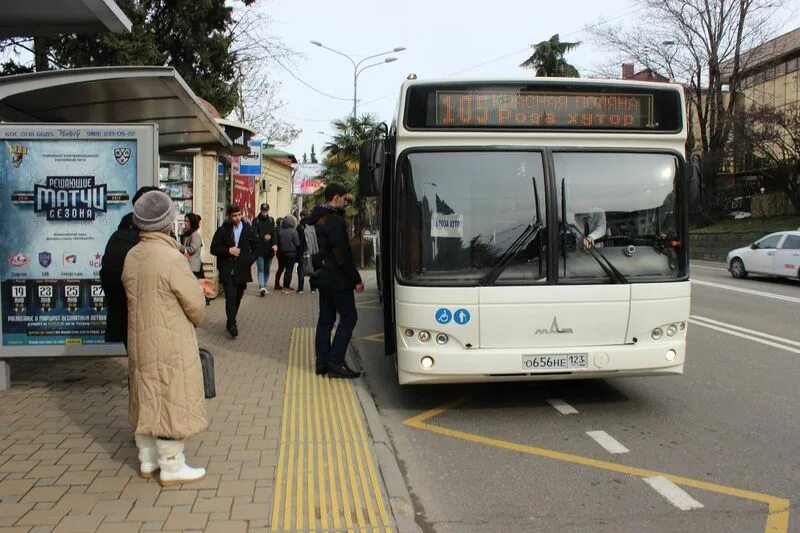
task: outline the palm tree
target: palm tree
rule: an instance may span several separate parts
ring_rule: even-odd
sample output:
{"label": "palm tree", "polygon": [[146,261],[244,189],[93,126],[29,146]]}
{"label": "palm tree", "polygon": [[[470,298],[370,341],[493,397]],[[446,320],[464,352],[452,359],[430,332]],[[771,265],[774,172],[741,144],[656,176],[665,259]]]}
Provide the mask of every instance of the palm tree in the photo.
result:
{"label": "palm tree", "polygon": [[568,52],[578,47],[582,42],[560,42],[559,34],[555,34],[550,39],[531,46],[533,47],[533,55],[519,66],[536,70],[536,76],[543,77],[580,77],[576,68],[564,60],[564,55]]}
{"label": "palm tree", "polygon": [[365,141],[369,139],[372,131],[376,124],[376,118],[370,114],[365,114],[360,117],[350,116],[343,120],[336,120],[331,124],[336,131],[331,140],[323,148],[325,155],[324,163],[328,172],[340,175],[346,173],[357,173],[358,169],[360,145]]}

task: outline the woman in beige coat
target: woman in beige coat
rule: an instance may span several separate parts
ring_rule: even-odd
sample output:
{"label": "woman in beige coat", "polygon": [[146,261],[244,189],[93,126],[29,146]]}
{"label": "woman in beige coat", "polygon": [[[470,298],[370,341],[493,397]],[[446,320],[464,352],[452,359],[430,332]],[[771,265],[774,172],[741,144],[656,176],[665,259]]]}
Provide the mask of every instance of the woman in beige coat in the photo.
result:
{"label": "woman in beige coat", "polygon": [[202,370],[200,365],[195,327],[202,321],[205,311],[204,295],[177,243],[169,234],[174,218],[174,209],[170,197],[161,191],[152,191],[143,195],[134,206],[134,224],[140,229],[139,242],[128,254],[125,260],[122,278],[128,301],[128,349],[130,380],[129,403],[129,420],[134,430],[140,463],[140,475],[151,478],[160,468],[160,483],[165,486],[201,480],[206,470],[187,466],[183,455],[184,439],[204,431],[208,426],[204,395]]}

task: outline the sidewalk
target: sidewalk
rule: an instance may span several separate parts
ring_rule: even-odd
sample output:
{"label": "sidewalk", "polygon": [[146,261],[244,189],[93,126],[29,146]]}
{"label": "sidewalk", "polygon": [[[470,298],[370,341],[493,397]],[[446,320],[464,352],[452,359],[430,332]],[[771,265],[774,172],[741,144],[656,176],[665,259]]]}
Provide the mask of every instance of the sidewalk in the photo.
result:
{"label": "sidewalk", "polygon": [[7,532],[125,532],[159,530],[240,532],[251,531],[392,531],[395,527],[364,415],[352,382],[316,377],[313,371],[313,328],[316,318],[316,295],[273,292],[262,299],[251,282],[244,297],[238,319],[240,336],[232,341],[225,331],[224,300],[214,300],[198,333],[200,344],[215,355],[217,397],[207,403],[211,422],[208,431],[187,441],[186,453],[190,465],[207,467],[208,474],[203,482],[162,489],[156,480],[139,479],[132,433],[127,421],[127,360],[123,358],[88,358],[11,360],[12,390],[0,393],[0,530]]}

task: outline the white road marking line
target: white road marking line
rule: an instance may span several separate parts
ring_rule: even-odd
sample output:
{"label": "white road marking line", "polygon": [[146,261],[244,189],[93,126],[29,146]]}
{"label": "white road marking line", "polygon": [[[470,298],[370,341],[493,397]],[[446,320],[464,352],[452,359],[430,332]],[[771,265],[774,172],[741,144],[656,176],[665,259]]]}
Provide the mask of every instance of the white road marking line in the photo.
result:
{"label": "white road marking line", "polygon": [[693,319],[689,321],[695,325],[697,325],[724,333],[742,338],[769,346],[781,349],[796,354],[800,354],[800,349],[793,348],[782,344],[762,339],[749,335],[732,330],[717,326],[697,320]]}
{"label": "white road marking line", "polygon": [[777,336],[772,335],[755,330],[753,330],[727,323],[722,322],[705,317],[694,315],[690,315],[691,319],[701,320],[705,322],[739,331],[761,337],[774,340],[786,344],[788,344],[800,347],[800,342]]}
{"label": "white road marking line", "polygon": [[563,415],[576,414],[580,413],[576,409],[564,401],[560,399],[547,399],[546,401],[554,408]]}
{"label": "white road marking line", "polygon": [[671,481],[661,476],[645,478],[642,479],[662,496],[668,500],[675,507],[683,511],[688,511],[694,509],[703,508],[704,506]]}
{"label": "white road marking line", "polygon": [[800,303],[800,298],[785,296],[772,293],[735,287],[728,285],[709,282],[693,279],[690,281],[694,284],[733,291],[770,298],[796,303]]}
{"label": "white road marking line", "polygon": [[728,272],[728,269],[720,267],[715,267],[691,263],[689,268],[700,268],[709,269]]}
{"label": "white road marking line", "polygon": [[585,433],[610,453],[616,454],[629,452],[629,450],[616,440],[604,431],[589,431]]}

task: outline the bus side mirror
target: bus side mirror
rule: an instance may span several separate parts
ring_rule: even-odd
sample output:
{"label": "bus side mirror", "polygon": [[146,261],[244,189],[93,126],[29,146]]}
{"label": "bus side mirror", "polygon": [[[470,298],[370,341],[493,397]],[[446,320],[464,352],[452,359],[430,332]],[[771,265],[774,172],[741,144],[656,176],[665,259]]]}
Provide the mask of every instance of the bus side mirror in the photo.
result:
{"label": "bus side mirror", "polygon": [[381,139],[372,139],[363,142],[360,149],[359,174],[359,189],[360,195],[367,197],[374,197],[378,195],[383,182],[385,167],[386,154],[385,141]]}

